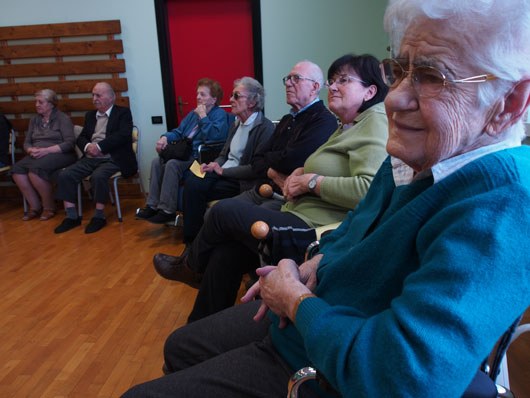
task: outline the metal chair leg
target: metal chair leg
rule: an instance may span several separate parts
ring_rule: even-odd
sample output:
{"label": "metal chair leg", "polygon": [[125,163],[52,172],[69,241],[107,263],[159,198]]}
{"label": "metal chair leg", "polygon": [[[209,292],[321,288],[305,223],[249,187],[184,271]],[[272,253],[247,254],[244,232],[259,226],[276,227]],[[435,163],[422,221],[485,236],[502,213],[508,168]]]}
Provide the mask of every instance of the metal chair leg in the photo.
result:
{"label": "metal chair leg", "polygon": [[113,179],[113,185],[115,197],[115,202],[118,218],[118,219],[121,223],[123,221],[122,217],[121,206],[119,197],[118,186],[118,181],[119,177]]}
{"label": "metal chair leg", "polygon": [[77,202],[78,212],[78,217],[81,218],[82,218],[82,196],[81,187],[81,183],[78,183],[77,190],[77,198],[78,204]]}

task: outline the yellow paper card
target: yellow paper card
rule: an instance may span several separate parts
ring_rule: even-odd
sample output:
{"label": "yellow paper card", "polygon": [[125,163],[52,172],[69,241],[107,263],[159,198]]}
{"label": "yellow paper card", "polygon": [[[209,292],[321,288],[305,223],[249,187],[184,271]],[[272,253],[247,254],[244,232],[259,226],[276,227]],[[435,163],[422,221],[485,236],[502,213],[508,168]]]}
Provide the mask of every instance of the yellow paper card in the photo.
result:
{"label": "yellow paper card", "polygon": [[205,177],[205,173],[201,172],[200,165],[196,160],[195,160],[190,167],[190,171],[196,176],[200,178],[204,178]]}

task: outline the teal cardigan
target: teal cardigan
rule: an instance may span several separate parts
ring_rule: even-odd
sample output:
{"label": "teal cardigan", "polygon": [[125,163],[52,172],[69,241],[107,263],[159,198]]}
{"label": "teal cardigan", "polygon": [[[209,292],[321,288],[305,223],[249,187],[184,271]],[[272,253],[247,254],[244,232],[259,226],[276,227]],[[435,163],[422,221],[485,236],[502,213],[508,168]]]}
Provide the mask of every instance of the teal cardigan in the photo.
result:
{"label": "teal cardigan", "polygon": [[386,160],[376,176],[365,199],[340,227],[321,241],[322,257],[317,273],[316,298],[308,298],[301,303],[296,315],[296,326],[278,329],[275,317],[270,330],[274,345],[294,370],[312,363],[344,397],[460,397],[499,337],[530,303],[530,147],[525,146],[493,153],[473,161],[434,185],[431,177],[398,187],[394,185],[390,160]]}

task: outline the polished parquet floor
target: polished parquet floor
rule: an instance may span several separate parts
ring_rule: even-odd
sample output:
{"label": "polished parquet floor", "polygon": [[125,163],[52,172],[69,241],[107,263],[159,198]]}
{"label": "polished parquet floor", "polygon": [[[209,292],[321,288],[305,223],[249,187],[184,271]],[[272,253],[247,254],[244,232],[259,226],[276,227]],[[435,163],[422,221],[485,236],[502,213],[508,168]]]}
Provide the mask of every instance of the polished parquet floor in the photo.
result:
{"label": "polished parquet floor", "polygon": [[[121,224],[110,206],[107,210],[109,224],[98,233],[87,235],[81,227],[60,235],[54,235],[53,228],[62,220],[62,215],[45,222],[34,220],[27,222],[21,221],[21,202],[0,202],[0,397],[117,397],[130,386],[161,375],[163,341],[171,331],[185,322],[194,300],[195,291],[183,284],[162,279],[153,271],[152,260],[153,254],[159,251],[178,254],[183,250],[178,229],[158,226],[134,219],[134,210],[143,203],[143,199],[125,199],[122,204],[125,219]],[[88,207],[83,225],[92,213]]]}
{"label": "polished parquet floor", "polygon": [[[193,304],[195,291],[186,285],[162,279],[153,270],[152,257],[155,252],[180,253],[183,249],[179,230],[134,220],[134,210],[144,202],[141,198],[123,200],[124,222],[119,224],[112,207],[107,208],[109,226],[95,234],[85,235],[82,227],[57,236],[52,231],[63,215],[46,222],[34,221],[22,222],[21,202],[0,200],[0,398],[21,397],[49,398],[56,397],[117,397],[131,385],[161,376],[162,349],[165,338],[175,328],[184,324]],[[530,333],[515,342],[509,354],[512,388],[520,398],[530,398]],[[93,211],[86,206],[84,225]]]}

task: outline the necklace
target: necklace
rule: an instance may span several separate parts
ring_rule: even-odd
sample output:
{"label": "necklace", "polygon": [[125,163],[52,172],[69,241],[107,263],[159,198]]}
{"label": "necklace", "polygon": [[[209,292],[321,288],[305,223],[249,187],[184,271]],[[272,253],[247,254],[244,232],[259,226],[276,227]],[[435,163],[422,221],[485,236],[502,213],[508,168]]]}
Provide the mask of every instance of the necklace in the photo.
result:
{"label": "necklace", "polygon": [[41,124],[43,128],[48,128],[50,120],[49,119],[49,118],[42,117],[42,122]]}

